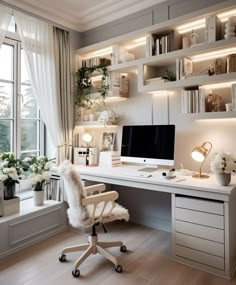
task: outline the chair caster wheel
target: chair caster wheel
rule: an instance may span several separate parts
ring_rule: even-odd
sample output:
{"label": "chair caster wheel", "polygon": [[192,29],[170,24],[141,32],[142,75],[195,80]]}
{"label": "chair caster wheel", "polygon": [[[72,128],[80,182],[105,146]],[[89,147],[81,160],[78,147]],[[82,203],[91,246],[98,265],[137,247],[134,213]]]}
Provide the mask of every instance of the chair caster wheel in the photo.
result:
{"label": "chair caster wheel", "polygon": [[63,254],[59,257],[59,261],[61,262],[65,262],[66,260],[66,256],[67,255]]}
{"label": "chair caster wheel", "polygon": [[80,276],[80,270],[77,269],[72,271],[72,275],[77,278]]}
{"label": "chair caster wheel", "polygon": [[117,265],[115,269],[117,271],[115,272],[121,273],[122,271],[122,266],[121,265]]}
{"label": "chair caster wheel", "polygon": [[127,250],[126,246],[124,245],[120,247],[120,251],[122,252],[126,252]]}

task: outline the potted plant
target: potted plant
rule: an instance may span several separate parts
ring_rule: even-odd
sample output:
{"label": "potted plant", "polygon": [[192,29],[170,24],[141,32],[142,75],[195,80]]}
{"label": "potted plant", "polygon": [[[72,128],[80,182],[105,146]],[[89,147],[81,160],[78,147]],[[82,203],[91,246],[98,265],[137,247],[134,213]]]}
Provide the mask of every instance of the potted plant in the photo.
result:
{"label": "potted plant", "polygon": [[220,153],[217,153],[212,161],[211,160],[210,167],[212,172],[216,174],[216,179],[218,183],[219,184],[224,186],[229,184],[231,180],[231,172],[235,172],[236,170],[236,160],[231,154],[223,152],[218,152]]}
{"label": "potted plant", "polygon": [[20,200],[18,196],[17,198],[15,194],[16,192],[16,184],[18,184],[20,179],[24,178],[23,174],[24,170],[20,160],[15,158],[15,157],[14,153],[1,153],[0,156],[0,191],[4,192],[0,195],[1,196],[3,196],[1,211],[1,215],[7,216],[13,214],[18,213],[20,209]]}
{"label": "potted plant", "polygon": [[[108,79],[108,75],[107,66],[104,64],[94,66],[90,67],[81,67],[76,73],[76,90],[75,103],[79,108],[80,114],[82,111],[82,109],[91,109],[95,104],[99,104],[103,103],[109,88]],[[94,72],[98,72],[101,76],[101,83],[96,87],[94,92],[93,88],[92,79],[91,79]],[[100,94],[96,98],[91,98],[90,94],[95,92]]]}
{"label": "potted plant", "polygon": [[21,162],[19,159],[16,159],[14,153],[1,153],[0,156],[0,180],[3,184],[4,188],[4,200],[8,200],[16,198],[15,197],[15,190],[16,184],[18,184],[20,179],[24,178],[23,174],[23,170]]}
{"label": "potted plant", "polygon": [[29,177],[31,179],[31,183],[32,185],[34,202],[35,206],[38,206],[43,204],[44,200],[44,193],[45,185],[49,183],[48,182],[50,178],[49,170],[51,169],[52,165],[52,160],[49,160],[46,156],[42,156],[36,157],[37,156],[32,156],[24,159],[24,163],[28,163],[30,172]]}

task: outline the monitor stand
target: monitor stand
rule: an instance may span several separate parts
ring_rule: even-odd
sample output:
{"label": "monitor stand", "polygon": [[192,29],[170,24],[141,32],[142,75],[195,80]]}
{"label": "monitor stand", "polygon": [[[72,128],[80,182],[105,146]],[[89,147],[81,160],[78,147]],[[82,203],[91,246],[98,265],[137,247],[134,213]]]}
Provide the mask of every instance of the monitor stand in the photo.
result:
{"label": "monitor stand", "polygon": [[158,166],[149,166],[147,165],[146,167],[139,169],[138,170],[138,171],[145,172],[149,173],[157,170],[158,168]]}

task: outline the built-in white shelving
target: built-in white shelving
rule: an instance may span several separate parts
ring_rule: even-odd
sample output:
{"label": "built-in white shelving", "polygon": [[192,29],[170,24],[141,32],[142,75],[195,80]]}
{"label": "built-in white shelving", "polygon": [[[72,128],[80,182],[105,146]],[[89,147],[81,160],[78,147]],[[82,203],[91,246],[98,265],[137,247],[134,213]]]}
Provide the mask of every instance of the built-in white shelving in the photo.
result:
{"label": "built-in white shelving", "polygon": [[[199,72],[194,72],[192,75],[180,80],[163,82],[161,81],[150,84],[145,84],[146,80],[161,76],[164,69],[169,67],[173,70],[176,69],[176,59],[181,58],[187,58],[194,61],[194,57],[198,55],[226,50],[236,48],[236,37],[224,39],[224,23],[221,23],[221,40],[210,42],[204,42],[204,39],[197,44],[189,47],[171,51],[169,52],[150,56],[147,38],[151,36],[167,34],[172,31],[178,31],[180,26],[184,24],[190,24],[199,20],[204,22],[207,17],[214,15],[218,16],[223,13],[236,9],[236,0],[231,0],[220,3],[201,10],[147,27],[137,31],[133,32],[86,47],[82,48],[77,51],[78,58],[85,58],[97,51],[101,52],[102,50],[107,52],[112,59],[111,53],[115,51],[114,47],[119,45],[135,55],[135,60],[113,64],[108,67],[108,70],[112,72],[137,72],[138,76],[138,92],[147,93],[153,93],[163,91],[172,91],[197,86],[211,85],[218,83],[229,83],[229,85],[236,82],[236,72],[222,73],[209,76],[207,73],[207,69]],[[210,113],[184,114],[186,116],[192,116],[200,119],[209,118],[226,118],[235,117],[235,112],[212,112]],[[139,41],[143,38],[142,44],[134,45],[135,41]],[[201,29],[203,36],[205,33],[205,25]],[[119,53],[114,56],[119,58]],[[205,61],[209,60],[206,57]],[[133,45],[131,49],[129,47]]]}

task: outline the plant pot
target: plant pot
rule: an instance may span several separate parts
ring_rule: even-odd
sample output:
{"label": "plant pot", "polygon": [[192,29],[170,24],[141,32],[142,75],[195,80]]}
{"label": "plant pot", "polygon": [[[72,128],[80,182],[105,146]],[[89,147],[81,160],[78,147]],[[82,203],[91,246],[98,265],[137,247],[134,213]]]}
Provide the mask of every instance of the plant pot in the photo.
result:
{"label": "plant pot", "polygon": [[16,188],[15,182],[14,184],[6,185],[4,185],[4,200],[9,200],[14,198],[15,196],[15,192],[16,192],[15,188]]}
{"label": "plant pot", "polygon": [[18,213],[19,213],[20,209],[20,198],[18,197],[14,197],[16,198],[5,200],[3,200],[3,216],[7,216],[12,215]]}
{"label": "plant pot", "polygon": [[33,191],[33,196],[34,204],[35,206],[39,206],[43,205],[44,201],[44,192],[43,190],[41,191]]}
{"label": "plant pot", "polygon": [[219,185],[224,186],[228,185],[231,181],[231,173],[218,173],[220,174],[216,174],[216,180]]}

